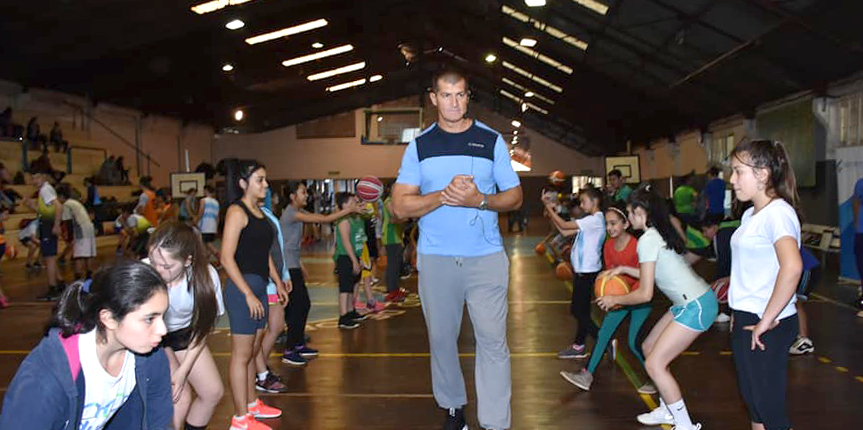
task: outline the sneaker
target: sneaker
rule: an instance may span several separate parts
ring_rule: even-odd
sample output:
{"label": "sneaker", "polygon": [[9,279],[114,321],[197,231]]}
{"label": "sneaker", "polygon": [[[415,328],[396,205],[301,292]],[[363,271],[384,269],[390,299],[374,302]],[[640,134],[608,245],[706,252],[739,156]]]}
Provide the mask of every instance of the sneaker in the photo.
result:
{"label": "sneaker", "polygon": [[267,376],[264,380],[257,380],[255,384],[255,389],[259,391],[270,393],[282,393],[287,392],[287,388],[278,375],[270,371]]}
{"label": "sneaker", "polygon": [[404,302],[406,298],[406,291],[400,288],[400,289],[391,292],[386,295],[385,300],[386,302],[390,302],[397,303]]}
{"label": "sneaker", "polygon": [[673,425],[674,421],[673,417],[667,408],[661,406],[654,409],[650,412],[641,414],[637,416],[637,419],[641,424],[649,426],[655,426],[665,424]]}
{"label": "sneaker", "polygon": [[279,409],[265,405],[260,399],[256,399],[252,406],[248,408],[249,413],[253,415],[255,419],[262,418],[262,419],[275,418],[282,416],[282,411]]}
{"label": "sneaker", "polygon": [[240,418],[232,417],[231,424],[229,430],[272,430],[270,427],[256,420],[253,415],[250,413]]}
{"label": "sneaker", "polygon": [[715,319],[715,323],[726,323],[730,322],[731,318],[730,316],[724,313],[719,313]]}
{"label": "sneaker", "polygon": [[590,356],[586,349],[585,345],[580,345],[572,344],[569,345],[558,353],[558,358],[563,359],[581,359]]}
{"label": "sneaker", "polygon": [[368,302],[366,308],[370,313],[376,313],[381,311],[385,309],[386,307],[385,303],[381,302],[374,301],[372,302]]}
{"label": "sneaker", "polygon": [[367,308],[366,303],[359,300],[355,300],[354,304],[355,306],[355,310],[357,309],[361,309],[365,310]]}
{"label": "sneaker", "polygon": [[443,428],[443,430],[469,430],[464,416],[463,408],[449,408],[446,412],[446,416]]}
{"label": "sneaker", "polygon": [[292,365],[297,366],[303,366],[307,364],[307,360],[296,350],[285,351],[281,360],[283,363]]}
{"label": "sneaker", "polygon": [[561,371],[560,374],[563,378],[572,384],[585,391],[589,391],[594,378],[593,378],[592,374],[585,369],[583,369],[578,373],[574,373],[565,371]]}
{"label": "sneaker", "polygon": [[815,348],[813,342],[807,337],[799,336],[790,348],[789,353],[793,355],[802,355],[814,352]]}
{"label": "sneaker", "polygon": [[354,329],[359,327],[360,325],[358,321],[350,317],[350,313],[340,316],[338,326],[341,329]]}
{"label": "sneaker", "polygon": [[363,321],[367,319],[369,315],[365,314],[359,314],[356,310],[352,310],[346,314],[348,317],[356,321]]}
{"label": "sneaker", "polygon": [[301,345],[295,348],[295,350],[303,357],[309,357],[318,356],[319,352],[318,350],[309,347],[305,345]]}
{"label": "sneaker", "polygon": [[678,426],[674,426],[671,430],[700,430],[702,427],[701,423],[696,423],[689,429],[685,429]]}
{"label": "sneaker", "polygon": [[643,394],[656,394],[658,391],[654,384],[653,385],[652,381],[646,381],[642,386],[638,388],[637,392]]}

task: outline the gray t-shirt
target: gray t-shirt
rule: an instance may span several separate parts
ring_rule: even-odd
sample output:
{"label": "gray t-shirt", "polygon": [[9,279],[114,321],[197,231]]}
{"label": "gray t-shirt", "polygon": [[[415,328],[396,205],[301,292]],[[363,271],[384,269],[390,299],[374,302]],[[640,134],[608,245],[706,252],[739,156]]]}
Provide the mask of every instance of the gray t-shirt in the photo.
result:
{"label": "gray t-shirt", "polygon": [[296,216],[299,210],[288,204],[281,217],[280,221],[284,237],[284,255],[289,269],[293,269],[300,268],[300,252],[303,227],[303,222],[298,220]]}

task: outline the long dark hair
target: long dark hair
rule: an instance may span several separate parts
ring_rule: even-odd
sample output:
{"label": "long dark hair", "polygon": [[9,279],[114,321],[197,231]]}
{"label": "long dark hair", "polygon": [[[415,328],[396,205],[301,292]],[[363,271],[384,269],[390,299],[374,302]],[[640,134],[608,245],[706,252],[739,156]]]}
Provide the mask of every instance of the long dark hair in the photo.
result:
{"label": "long dark hair", "polygon": [[765,139],[744,139],[735,147],[729,156],[735,158],[743,164],[755,169],[766,169],[769,173],[765,191],[769,197],[780,197],[796,209],[798,208],[799,198],[797,191],[796,177],[790,162],[790,159],[782,142]]}
{"label": "long dark hair", "polygon": [[592,186],[588,186],[583,188],[579,192],[579,197],[582,195],[586,195],[588,198],[596,200],[597,204],[596,210],[602,213],[604,209],[603,200],[603,193],[598,189]]}
{"label": "long dark hair", "polygon": [[175,222],[168,222],[160,225],[149,238],[148,249],[159,249],[167,253],[172,259],[184,262],[190,258],[191,263],[186,272],[188,290],[194,294],[195,304],[191,321],[192,335],[191,340],[193,344],[200,342],[212,331],[215,325],[218,308],[213,278],[211,279],[207,254],[200,238],[192,228],[185,223]]}
{"label": "long dark hair", "polygon": [[[237,168],[235,175],[231,175],[228,180],[231,181],[235,184],[236,188],[228,187],[229,194],[227,196],[228,202],[237,202],[242,198],[246,191],[240,185],[241,180],[246,181],[247,185],[251,176],[257,171],[261,169],[266,169],[265,165],[261,164],[255,160],[241,161]],[[232,190],[236,190],[233,192],[229,192]]]}
{"label": "long dark hair", "polygon": [[95,274],[91,282],[77,282],[67,287],[58,303],[49,327],[58,327],[65,338],[76,334],[89,332],[95,328],[100,338],[104,339],[105,328],[99,316],[103,309],[110,311],[116,321],[120,321],[128,314],[133,312],[159,292],[167,293],[167,286],[158,273],[150,266],[139,261],[123,260],[112,266],[103,268]]}
{"label": "long dark hair", "polygon": [[290,205],[292,201],[291,196],[296,194],[301,186],[307,187],[304,181],[291,180],[287,184],[285,188],[285,199],[288,205]]}
{"label": "long dark hair", "polygon": [[670,220],[670,215],[667,202],[653,189],[650,183],[644,183],[629,195],[628,206],[633,211],[637,208],[642,208],[647,214],[647,227],[652,227],[656,229],[665,241],[667,248],[673,250],[679,254],[684,254],[686,251],[685,243],[680,235],[674,227]]}

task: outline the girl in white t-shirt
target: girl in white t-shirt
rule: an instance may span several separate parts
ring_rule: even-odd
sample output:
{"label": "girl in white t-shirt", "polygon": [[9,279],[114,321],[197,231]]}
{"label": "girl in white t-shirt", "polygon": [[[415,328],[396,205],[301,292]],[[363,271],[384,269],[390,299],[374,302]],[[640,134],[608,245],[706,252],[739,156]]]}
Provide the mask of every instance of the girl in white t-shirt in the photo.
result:
{"label": "girl in white t-shirt", "polygon": [[748,409],[753,430],[792,429],[786,406],[788,351],[798,334],[798,324],[795,306],[795,293],[803,266],[800,253],[800,221],[795,209],[797,201],[796,179],[786,152],[781,143],[768,140],[745,140],[738,145],[731,154],[732,175],[730,180],[739,201],[752,201],[753,206],[744,212],[740,225],[731,238],[732,263],[729,293],[729,304],[733,311],[732,324],[732,347],[740,391]]}
{"label": "girl in white t-shirt", "polygon": [[192,227],[185,223],[175,221],[160,225],[151,235],[148,247],[148,257],[145,261],[156,269],[168,285],[169,305],[165,320],[168,331],[162,342],[171,365],[171,377],[174,407],[173,424],[175,429],[198,430],[206,427],[224,392],[224,388],[220,374],[205,340],[214,327],[217,316],[224,313],[219,274],[208,262],[208,255],[201,240]]}
{"label": "girl in white t-shirt", "polygon": [[718,301],[706,282],[694,272],[684,258],[686,251],[685,243],[670,221],[667,204],[652,188],[650,184],[644,184],[630,195],[627,209],[632,228],[645,231],[638,241],[637,248],[639,261],[640,287],[629,294],[617,296],[604,296],[597,299],[598,306],[607,311],[618,305],[630,306],[651,301],[656,286],[671,300],[672,305],[651,330],[642,347],[645,358],[645,367],[660,394],[660,406],[649,413],[640,414],[636,419],[644,425],[674,424],[677,430],[701,429],[701,425],[692,422],[684,402],[679,385],[669,370],[670,365],[697,337],[711,326],[718,313]]}
{"label": "girl in white t-shirt", "polygon": [[573,287],[570,307],[570,311],[577,321],[578,326],[574,342],[558,353],[558,358],[565,359],[584,358],[589,355],[585,343],[588,334],[597,340],[598,328],[591,318],[590,312],[591,296],[597,275],[602,269],[602,249],[606,235],[605,219],[601,208],[602,194],[597,188],[587,187],[579,191],[579,207],[586,215],[574,221],[564,221],[555,210],[556,203],[548,199],[543,199],[548,215],[557,229],[565,236],[576,235],[572,245],[570,258],[573,269]]}

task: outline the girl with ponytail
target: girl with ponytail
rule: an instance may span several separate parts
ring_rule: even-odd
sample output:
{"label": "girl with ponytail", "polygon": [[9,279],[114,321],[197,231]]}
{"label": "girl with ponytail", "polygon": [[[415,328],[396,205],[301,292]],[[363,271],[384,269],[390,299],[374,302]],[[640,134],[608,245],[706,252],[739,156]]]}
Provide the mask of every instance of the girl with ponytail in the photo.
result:
{"label": "girl with ponytail", "polygon": [[753,430],[792,428],[787,412],[786,395],[789,348],[797,337],[798,321],[795,305],[795,293],[802,270],[799,214],[796,210],[798,200],[795,175],[784,147],[780,142],[768,140],[744,140],[730,153],[732,172],[730,180],[739,201],[753,203],[744,213],[740,225],[731,237],[732,260],[729,293],[729,304],[732,310],[732,346],[739,387],[748,409]]}
{"label": "girl with ponytail", "polygon": [[627,210],[632,229],[644,231],[637,244],[640,285],[638,289],[625,295],[600,297],[596,300],[601,309],[608,311],[619,305],[631,306],[650,302],[657,287],[671,300],[672,305],[650,331],[642,346],[645,359],[645,367],[660,394],[660,406],[652,411],[638,416],[637,420],[644,425],[674,424],[677,430],[698,430],[702,425],[693,423],[686,408],[679,385],[669,370],[670,365],[697,337],[711,326],[718,313],[718,302],[708,284],[694,272],[684,258],[686,249],[684,241],[671,222],[667,203],[652,188],[651,184],[644,184],[630,195]]}
{"label": "girl with ponytail", "polygon": [[224,313],[219,275],[215,268],[208,263],[208,254],[199,236],[188,224],[175,221],[161,224],[149,238],[148,259],[143,261],[154,267],[168,286],[169,306],[165,319],[168,332],[162,341],[171,366],[171,377],[174,407],[173,425],[176,430],[197,430],[205,428],[224,392],[224,388],[217,366],[206,344],[206,339],[214,327],[217,316]]}
{"label": "girl with ponytail", "polygon": [[172,411],[170,370],[166,354],[158,347],[167,331],[163,318],[169,304],[166,284],[154,269],[141,262],[125,261],[97,272],[91,281],[73,283],[64,292],[57,306],[47,335],[22,363],[6,392],[0,417],[0,429],[116,429],[145,428],[153,430],[170,430]]}

